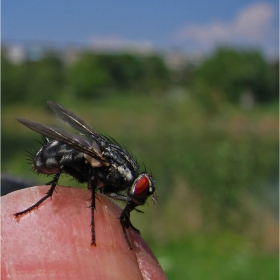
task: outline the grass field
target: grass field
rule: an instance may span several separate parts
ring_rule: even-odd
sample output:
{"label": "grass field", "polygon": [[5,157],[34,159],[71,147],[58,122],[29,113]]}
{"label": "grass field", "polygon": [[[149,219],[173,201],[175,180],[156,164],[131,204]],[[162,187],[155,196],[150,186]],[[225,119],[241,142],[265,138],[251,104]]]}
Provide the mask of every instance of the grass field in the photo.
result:
{"label": "grass field", "polygon": [[[98,131],[106,135],[110,135],[130,149],[138,160],[141,166],[143,161],[156,179],[156,192],[160,200],[154,205],[149,201],[149,207],[144,207],[145,215],[132,215],[132,222],[139,228],[161,264],[169,279],[219,280],[278,279],[278,238],[278,203],[277,198],[278,168],[278,106],[263,107],[248,111],[232,106],[221,107],[219,114],[209,115],[197,104],[187,98],[179,100],[170,96],[160,98],[145,96],[121,96],[99,99],[86,103],[71,99],[56,101],[71,109]],[[38,149],[41,145],[34,140],[40,140],[40,136],[17,123],[14,117],[23,117],[50,125],[67,127],[44,105],[39,108],[22,105],[12,106],[2,108],[2,172],[35,179],[43,183],[49,180],[30,171],[31,166],[26,163],[26,150],[30,151]],[[64,178],[60,181],[61,185],[75,185],[75,181]]]}
{"label": "grass field", "polygon": [[[223,238],[225,240],[220,240],[221,236],[216,236],[215,239],[204,236],[204,237],[193,238],[189,240],[183,240],[175,242],[162,247],[152,247],[155,254],[158,258],[168,278],[174,280],[180,279],[201,280],[207,279],[208,280],[261,280],[266,279],[273,280],[279,279],[279,263],[278,254],[264,254],[253,252],[243,244],[245,242],[239,241],[236,245],[236,240],[234,241],[235,245],[233,248],[232,244],[233,240],[229,237]],[[228,244],[220,244],[225,242]]]}

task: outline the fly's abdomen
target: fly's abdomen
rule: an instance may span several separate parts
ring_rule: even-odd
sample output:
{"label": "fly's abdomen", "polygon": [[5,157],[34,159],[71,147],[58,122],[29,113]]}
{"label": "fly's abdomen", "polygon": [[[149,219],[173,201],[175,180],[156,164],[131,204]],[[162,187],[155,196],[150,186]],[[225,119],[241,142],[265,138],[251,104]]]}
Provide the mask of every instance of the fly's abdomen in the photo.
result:
{"label": "fly's abdomen", "polygon": [[83,153],[77,151],[65,144],[61,143],[55,140],[49,142],[45,145],[34,155],[33,160],[33,168],[35,172],[46,174],[56,174],[61,167],[66,167],[74,169],[79,169],[80,165],[84,164],[85,160],[84,161]]}

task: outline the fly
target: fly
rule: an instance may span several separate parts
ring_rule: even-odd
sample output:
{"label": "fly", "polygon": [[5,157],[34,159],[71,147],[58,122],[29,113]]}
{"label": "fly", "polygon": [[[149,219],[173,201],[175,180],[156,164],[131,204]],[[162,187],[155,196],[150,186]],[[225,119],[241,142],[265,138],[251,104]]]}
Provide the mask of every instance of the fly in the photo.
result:
{"label": "fly", "polygon": [[[111,138],[103,136],[97,132],[68,109],[52,101],[46,102],[56,114],[60,118],[81,134],[75,134],[67,132],[62,129],[48,126],[35,122],[21,118],[17,118],[18,121],[32,130],[41,134],[46,137],[47,141],[32,158],[33,166],[33,170],[38,173],[49,175],[54,175],[53,181],[49,182],[50,188],[44,197],[28,208],[15,214],[16,217],[31,211],[52,195],[58,183],[59,178],[63,173],[71,176],[81,183],[87,183],[88,187],[92,192],[91,201],[91,244],[96,246],[95,228],[94,224],[95,192],[98,191],[113,199],[126,202],[126,205],[122,211],[120,217],[120,221],[123,233],[130,249],[132,249],[132,245],[128,237],[126,230],[130,227],[139,233],[139,231],[131,224],[130,217],[131,211],[135,210],[141,212],[137,207],[146,203],[149,196],[153,195],[151,200],[155,200],[155,193],[154,181],[151,175],[144,171],[140,171],[138,164],[131,154],[124,148]],[[50,141],[48,138],[55,139]]]}

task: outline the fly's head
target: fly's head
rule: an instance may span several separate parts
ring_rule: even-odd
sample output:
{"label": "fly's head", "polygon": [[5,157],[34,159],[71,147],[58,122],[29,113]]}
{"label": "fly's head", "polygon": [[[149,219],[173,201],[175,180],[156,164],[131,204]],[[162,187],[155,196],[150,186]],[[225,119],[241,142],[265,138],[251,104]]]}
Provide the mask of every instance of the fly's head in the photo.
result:
{"label": "fly's head", "polygon": [[155,193],[154,181],[150,174],[144,173],[142,173],[135,179],[131,187],[128,192],[128,195],[133,202],[137,205],[141,205],[145,204],[146,201],[149,196],[153,195],[153,201],[154,203],[155,197],[154,191]]}

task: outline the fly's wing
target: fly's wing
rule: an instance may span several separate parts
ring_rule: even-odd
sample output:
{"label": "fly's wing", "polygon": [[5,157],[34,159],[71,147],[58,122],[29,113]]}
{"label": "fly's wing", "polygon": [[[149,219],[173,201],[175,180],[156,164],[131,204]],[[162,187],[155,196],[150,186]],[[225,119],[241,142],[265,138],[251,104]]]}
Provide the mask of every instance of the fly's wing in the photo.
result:
{"label": "fly's wing", "polygon": [[72,112],[66,108],[54,102],[49,100],[47,103],[56,114],[64,121],[70,125],[70,126],[91,138],[92,138],[102,146],[104,147],[107,143],[106,139],[104,138],[93,129],[87,124]]}
{"label": "fly's wing", "polygon": [[102,156],[98,150],[98,147],[96,143],[92,143],[87,139],[79,135],[67,132],[62,129],[43,125],[39,123],[35,122],[22,118],[16,118],[18,121],[30,129],[43,135],[59,141],[66,144],[71,147],[92,157],[97,160],[103,165],[108,166],[109,164]]}

